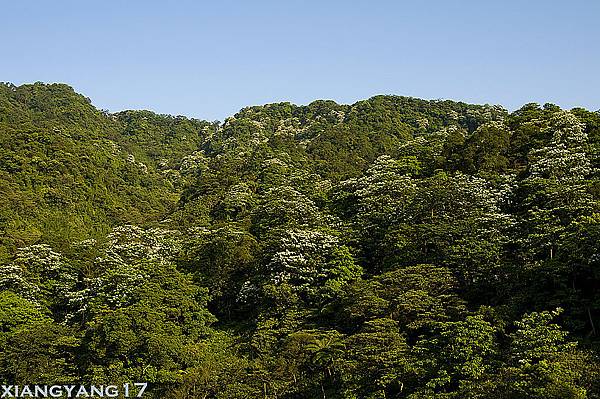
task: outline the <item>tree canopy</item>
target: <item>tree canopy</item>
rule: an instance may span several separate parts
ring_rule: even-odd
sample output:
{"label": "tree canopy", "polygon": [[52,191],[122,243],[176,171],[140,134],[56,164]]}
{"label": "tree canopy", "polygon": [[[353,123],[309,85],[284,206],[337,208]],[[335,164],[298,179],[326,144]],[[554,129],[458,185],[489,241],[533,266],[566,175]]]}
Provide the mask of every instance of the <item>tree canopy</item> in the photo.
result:
{"label": "tree canopy", "polygon": [[0,83],[0,382],[4,384],[114,384],[149,382],[148,398],[169,398],[494,399],[600,399],[600,112],[529,103],[513,113],[496,106],[381,95],[349,105],[319,100],[304,106],[282,103],[247,107],[221,123],[136,111],[112,113],[98,109],[67,85],[38,83],[19,86]]}

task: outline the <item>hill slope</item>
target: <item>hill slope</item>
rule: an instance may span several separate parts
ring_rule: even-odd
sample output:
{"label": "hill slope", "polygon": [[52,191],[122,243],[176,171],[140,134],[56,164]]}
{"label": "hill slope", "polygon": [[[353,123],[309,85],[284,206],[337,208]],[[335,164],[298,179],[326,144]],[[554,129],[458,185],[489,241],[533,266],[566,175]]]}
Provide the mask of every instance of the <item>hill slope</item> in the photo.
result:
{"label": "hill slope", "polygon": [[149,381],[148,397],[159,398],[490,398],[600,398],[599,288],[600,284],[600,113],[579,109],[567,111],[553,105],[528,104],[512,114],[499,107],[381,95],[348,106],[320,100],[304,106],[281,103],[245,108],[220,124],[141,111],[101,112],[67,86],[37,84],[20,86],[0,85],[0,239],[0,382],[9,384],[44,383],[116,384]]}
{"label": "hill slope", "polygon": [[113,115],[95,109],[86,98],[76,93],[68,86],[59,84],[47,85],[37,83],[18,87],[7,84],[0,85],[0,205],[0,258],[14,252],[15,247],[41,242],[49,243],[64,247],[65,243],[105,234],[114,226],[125,223],[141,224],[159,220],[173,208],[179,198],[176,177],[164,178],[170,169],[177,169],[180,158],[197,148],[210,123],[178,117],[162,116],[143,111],[129,111]]}

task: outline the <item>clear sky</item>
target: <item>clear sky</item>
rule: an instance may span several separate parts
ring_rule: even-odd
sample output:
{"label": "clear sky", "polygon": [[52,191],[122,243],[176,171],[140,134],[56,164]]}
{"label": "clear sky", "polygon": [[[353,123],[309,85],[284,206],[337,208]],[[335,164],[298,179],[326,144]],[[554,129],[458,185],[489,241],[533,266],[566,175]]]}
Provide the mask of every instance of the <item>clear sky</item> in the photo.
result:
{"label": "clear sky", "polygon": [[346,104],[378,94],[398,94],[430,99],[446,98],[470,102],[500,104],[512,110],[528,102],[552,102],[568,108],[582,106],[592,110],[600,109],[600,1],[508,0],[372,1],[298,1],[288,0],[266,1],[132,1],[62,1],[0,0],[0,35],[1,39],[0,80],[18,84],[38,81],[65,82],[92,99],[95,106],[112,111],[127,109],[148,109],[158,112],[221,120],[245,106],[281,101],[305,104],[315,99],[332,99]]}

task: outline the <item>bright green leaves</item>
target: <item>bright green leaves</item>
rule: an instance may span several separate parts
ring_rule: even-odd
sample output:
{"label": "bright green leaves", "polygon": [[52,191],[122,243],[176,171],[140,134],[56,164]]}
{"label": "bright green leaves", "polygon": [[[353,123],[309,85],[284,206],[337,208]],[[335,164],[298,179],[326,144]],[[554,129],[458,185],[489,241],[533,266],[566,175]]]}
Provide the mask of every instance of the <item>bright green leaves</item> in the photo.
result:
{"label": "bright green leaves", "polygon": [[36,303],[31,302],[8,290],[0,291],[0,381],[24,384],[41,383],[69,383],[76,375],[76,352],[79,342],[73,329],[54,322],[51,318],[48,311]]}
{"label": "bright green leaves", "polygon": [[76,358],[76,352],[79,348],[79,341],[74,331],[69,328],[46,319],[33,321],[23,324],[0,338],[0,351],[2,355],[0,359],[0,379],[17,384],[50,384],[71,383],[77,377]]}
{"label": "bright green leaves", "polygon": [[476,131],[466,139],[464,152],[465,164],[464,169],[472,173],[487,174],[495,172],[500,173],[507,169],[509,162],[510,129],[503,123],[495,121],[484,124],[478,127]]}
{"label": "bright green leaves", "polygon": [[0,291],[0,333],[7,333],[13,330],[14,328],[31,323],[45,321],[49,320],[48,316],[43,313],[42,310],[33,303],[23,298],[17,294],[7,290]]}
{"label": "bright green leaves", "polygon": [[516,322],[517,330],[512,335],[511,353],[513,358],[513,362],[520,364],[529,365],[537,363],[544,360],[550,360],[557,355],[566,352],[575,347],[575,343],[564,342],[568,332],[563,331],[557,324],[551,323],[551,320],[562,312],[562,308],[557,310],[550,312],[533,313],[525,315],[521,321]]}
{"label": "bright green leaves", "polygon": [[404,336],[400,332],[398,322],[387,318],[378,318],[367,322],[354,334],[348,337],[345,342],[346,348],[345,359],[344,386],[346,392],[358,392],[367,397],[387,397],[384,395],[397,395],[401,393],[408,380],[408,375],[412,366],[408,354],[409,348]]}
{"label": "bright green leaves", "polygon": [[590,386],[586,381],[586,373],[593,372],[587,363],[592,360],[586,354],[575,350],[576,344],[566,340],[567,333],[556,324],[552,323],[552,319],[560,314],[562,310],[558,309],[551,312],[536,312],[524,315],[521,321],[516,322],[517,330],[508,336],[511,340],[508,361],[497,374],[497,383],[495,392],[499,394],[540,399],[545,398],[567,398],[572,399],[588,397],[585,388]]}

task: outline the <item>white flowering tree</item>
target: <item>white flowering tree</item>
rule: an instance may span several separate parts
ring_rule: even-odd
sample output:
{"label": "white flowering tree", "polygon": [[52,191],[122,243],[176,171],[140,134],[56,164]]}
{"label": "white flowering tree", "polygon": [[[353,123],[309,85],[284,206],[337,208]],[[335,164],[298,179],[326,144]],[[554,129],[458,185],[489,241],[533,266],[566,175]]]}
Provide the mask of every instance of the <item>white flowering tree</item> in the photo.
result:
{"label": "white flowering tree", "polygon": [[133,294],[143,282],[147,280],[150,276],[142,265],[152,262],[161,263],[172,263],[181,248],[180,234],[174,231],[157,228],[144,229],[140,227],[131,225],[125,225],[114,228],[102,241],[89,240],[79,243],[75,246],[79,251],[93,254],[92,258],[83,261],[84,265],[82,270],[84,277],[78,288],[69,290],[66,295],[68,301],[66,319],[70,322],[85,322],[89,317],[94,307],[105,307],[113,309],[128,305],[134,299]]}
{"label": "white flowering tree", "polygon": [[362,273],[362,268],[355,264],[348,248],[342,244],[337,237],[323,232],[307,230],[290,230],[280,235],[272,245],[270,249],[271,253],[266,269],[271,277],[271,282],[275,284],[288,283],[301,295],[311,301],[326,301],[338,294],[344,285],[360,277]]}
{"label": "white flowering tree", "polygon": [[114,229],[104,241],[84,245],[96,245],[96,256],[81,289],[71,293],[69,306],[73,311],[66,317],[69,324],[84,326],[83,350],[88,358],[84,372],[89,380],[107,383],[125,382],[132,379],[167,384],[176,380],[186,366],[182,359],[186,358],[186,352],[196,345],[198,341],[210,333],[209,325],[215,318],[207,311],[208,291],[195,284],[190,276],[178,270],[173,262],[180,249],[180,239],[175,232],[156,228],[144,229],[134,226],[123,226]]}
{"label": "white flowering tree", "polygon": [[334,195],[334,207],[343,211],[342,215],[350,219],[363,250],[363,257],[369,259],[369,263],[376,265],[382,256],[380,244],[389,229],[405,217],[405,211],[414,198],[416,191],[416,181],[410,177],[418,168],[418,164],[414,158],[407,157],[400,161],[387,156],[380,156],[366,172],[363,177],[350,179],[343,182],[337,188]]}
{"label": "white flowering tree", "polygon": [[558,111],[550,119],[545,131],[552,138],[547,146],[529,152],[530,163],[527,176],[522,183],[525,198],[523,203],[527,216],[524,221],[524,230],[529,232],[525,242],[527,250],[534,259],[552,259],[556,254],[559,238],[571,221],[582,215],[587,215],[598,209],[598,205],[594,200],[590,190],[588,178],[593,171],[588,152],[587,136],[580,121],[572,113],[565,111]]}
{"label": "white flowering tree", "polygon": [[441,172],[430,177],[417,179],[413,175],[419,166],[409,156],[398,161],[386,156],[379,158],[363,177],[343,182],[336,199],[339,207],[351,210],[349,216],[353,223],[361,249],[361,260],[377,271],[419,263],[445,264],[460,274],[466,284],[486,276],[494,279],[494,272],[490,272],[492,267],[498,268],[503,246],[508,240],[508,230],[513,224],[513,219],[502,211],[501,206],[511,194],[512,186],[508,178],[496,187],[486,180],[457,172],[453,175]]}
{"label": "white flowering tree", "polygon": [[440,173],[419,182],[415,199],[406,213],[406,217],[399,225],[397,230],[392,230],[388,237],[396,242],[393,260],[402,264],[416,261],[445,265],[452,269],[465,285],[475,286],[497,280],[502,272],[501,258],[505,244],[509,242],[514,219],[502,210],[501,205],[510,199],[512,185],[509,178],[503,185],[496,187],[484,179],[457,172],[453,175]]}
{"label": "white flowering tree", "polygon": [[252,291],[262,296],[273,287],[284,286],[308,306],[322,306],[338,295],[346,284],[359,278],[362,273],[362,268],[355,263],[347,247],[341,243],[339,238],[331,234],[315,230],[300,229],[278,230],[272,235],[265,251],[264,262],[259,266],[256,274],[259,278],[252,279],[242,288],[241,299],[246,299]]}
{"label": "white flowering tree", "polygon": [[315,202],[303,194],[291,187],[287,186],[282,186],[269,189],[261,196],[259,204],[253,214],[252,221],[253,224],[252,229],[258,235],[265,234],[270,230],[282,227],[317,226],[323,224],[323,216]]}
{"label": "white flowering tree", "polygon": [[20,384],[28,384],[33,381],[57,383],[71,381],[75,375],[74,361],[76,348],[79,342],[72,329],[58,322],[64,320],[69,293],[76,289],[78,274],[65,258],[46,245],[34,245],[18,249],[14,261],[0,266],[0,380]]}
{"label": "white flowering tree", "polygon": [[0,290],[10,290],[43,308],[47,308],[58,318],[62,318],[70,295],[76,289],[79,278],[79,272],[60,254],[52,250],[50,246],[43,244],[39,244],[18,249],[15,258],[11,263],[0,265]]}
{"label": "white flowering tree", "polygon": [[219,212],[222,213],[225,220],[232,220],[241,219],[248,215],[254,207],[256,202],[252,188],[247,183],[239,183],[229,187],[219,205]]}

